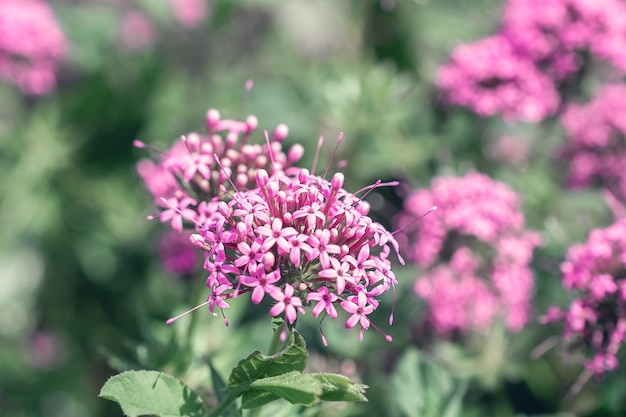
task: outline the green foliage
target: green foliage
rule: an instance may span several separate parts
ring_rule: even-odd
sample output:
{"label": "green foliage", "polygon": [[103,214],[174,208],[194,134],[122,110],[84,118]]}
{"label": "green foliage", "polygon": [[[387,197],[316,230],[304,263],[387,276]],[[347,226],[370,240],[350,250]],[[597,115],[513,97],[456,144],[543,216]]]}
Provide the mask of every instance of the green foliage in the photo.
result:
{"label": "green foliage", "polygon": [[184,416],[199,417],[204,414],[204,408],[201,399],[187,386],[173,377],[162,372],[152,371],[128,371],[108,379],[99,396],[119,403],[127,417],[136,417],[146,415],[165,417],[180,417]]}
{"label": "green foliage", "polygon": [[[311,406],[323,401],[368,401],[363,394],[366,386],[354,383],[342,375],[327,373],[319,373],[315,374],[303,373],[307,355],[303,338],[294,330],[290,332],[289,341],[280,352],[271,356],[264,356],[259,352],[255,352],[244,359],[233,369],[226,385],[217,370],[209,363],[213,388],[219,404],[211,412],[211,416],[241,415],[241,410],[236,410],[231,406],[241,396],[241,409],[247,409],[260,407],[281,398],[292,404]],[[127,416],[152,415],[171,417],[187,415],[192,416],[203,416],[208,412],[200,398],[184,383],[165,373],[154,371],[128,371],[110,378],[102,389],[99,396],[119,403]]]}
{"label": "green foliage", "polygon": [[396,370],[392,376],[389,391],[391,399],[393,417],[461,417],[463,395],[465,394],[467,383],[456,381],[450,373],[440,366],[422,358],[418,350],[410,349],[404,353],[396,366]]}

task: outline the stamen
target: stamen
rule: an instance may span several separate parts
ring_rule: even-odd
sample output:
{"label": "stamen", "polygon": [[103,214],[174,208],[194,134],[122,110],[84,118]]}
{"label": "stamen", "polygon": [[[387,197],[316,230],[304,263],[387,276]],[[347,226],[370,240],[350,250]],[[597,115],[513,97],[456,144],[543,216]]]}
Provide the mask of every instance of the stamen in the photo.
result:
{"label": "stamen", "polygon": [[311,173],[315,174],[315,171],[318,159],[320,153],[321,147],[323,143],[323,137],[320,136],[319,140],[318,138],[318,142],[315,155],[314,158],[311,170]]}
{"label": "stamen", "polygon": [[207,301],[201,304],[196,306],[191,309],[184,312],[174,317],[167,320],[166,323],[168,325],[174,322],[182,317],[187,315],[192,312],[210,303],[211,301],[212,300],[207,300]]}
{"label": "stamen", "polygon": [[396,289],[395,284],[392,283],[393,292],[393,296],[392,309],[389,318],[389,325],[392,325],[394,320],[395,306],[397,299],[397,293]]}
{"label": "stamen", "polygon": [[393,340],[392,336],[389,335],[385,333],[377,326],[370,320],[370,325],[379,333],[389,342],[392,342]]}
{"label": "stamen", "polygon": [[330,159],[328,163],[327,167],[322,178],[325,179],[328,172],[333,161],[341,141],[343,138],[343,132],[340,132],[338,136],[337,142]]}
{"label": "stamen", "polygon": [[147,149],[155,152],[162,155],[166,153],[165,152],[153,146],[141,141],[137,139],[133,141],[133,146],[140,149]]}
{"label": "stamen", "polygon": [[542,342],[536,347],[531,351],[530,355],[532,359],[538,359],[550,350],[558,345],[560,341],[560,338],[556,336],[551,336]]}
{"label": "stamen", "polygon": [[437,206],[436,205],[432,207],[428,210],[428,211],[416,218],[408,224],[398,229],[391,233],[393,235],[411,226],[415,223],[420,220],[428,214],[437,210]]}
{"label": "stamen", "polygon": [[565,397],[566,401],[570,401],[578,394],[593,375],[592,371],[586,368],[580,375],[575,382],[568,392]]}
{"label": "stamen", "polygon": [[321,327],[323,322],[327,315],[325,311],[324,314],[324,315],[320,321],[318,327],[321,337],[323,345],[326,347],[328,346],[328,342],[326,337]]}
{"label": "stamen", "polygon": [[379,180],[375,182],[375,183],[365,187],[353,193],[354,195],[358,194],[367,190],[369,190],[368,193],[372,190],[376,188],[389,186],[392,187],[398,186],[401,183],[398,181],[394,181],[383,183]]}
{"label": "stamen", "polygon": [[[221,163],[221,162],[218,155],[217,154],[213,154],[215,160],[218,165],[235,191],[236,193],[240,192],[236,186],[232,181],[230,177],[230,176]],[[222,188],[228,193],[230,197],[234,199],[234,195],[230,194],[226,188]]]}

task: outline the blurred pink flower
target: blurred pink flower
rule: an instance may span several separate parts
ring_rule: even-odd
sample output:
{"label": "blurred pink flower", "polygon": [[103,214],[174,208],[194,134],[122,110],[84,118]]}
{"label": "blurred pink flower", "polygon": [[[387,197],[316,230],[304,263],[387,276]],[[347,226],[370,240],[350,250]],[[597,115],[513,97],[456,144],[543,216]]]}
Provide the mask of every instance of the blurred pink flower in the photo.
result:
{"label": "blurred pink flower", "polygon": [[131,50],[141,50],[150,46],[154,43],[156,35],[154,27],[150,19],[140,12],[136,11],[127,11],[124,16],[119,30],[122,43],[127,48]]}
{"label": "blurred pink flower", "polygon": [[592,186],[606,187],[614,197],[622,202],[626,202],[626,143],[624,139],[626,135],[626,85],[617,84],[603,86],[591,102],[581,105],[573,104],[568,106],[561,119],[568,136],[568,142],[559,152],[559,156],[569,163],[569,171],[568,184],[572,187],[578,188]]}
{"label": "blurred pink flower", "polygon": [[26,94],[39,95],[48,93],[56,84],[56,72],[67,51],[67,40],[50,7],[46,2],[37,0],[1,0],[0,5],[0,77],[16,85]]}
{"label": "blurred pink flower", "polygon": [[626,19],[626,5],[622,0],[508,0],[502,19],[502,34],[514,45],[515,50],[558,78],[562,78],[577,70],[581,63],[577,55],[578,51],[590,51],[600,58],[606,59],[622,70],[626,70]]}
{"label": "blurred pink flower", "polygon": [[441,92],[443,101],[449,104],[464,106],[482,116],[502,115],[506,120],[520,120],[530,122],[537,122],[552,114],[557,110],[560,99],[551,80],[536,68],[532,62],[516,53],[506,38],[498,35],[474,43],[461,45],[455,48],[451,55],[450,63],[440,68],[437,78],[437,85]]}
{"label": "blurred pink flower", "polygon": [[170,0],[170,4],[174,11],[176,17],[180,23],[189,28],[197,27],[207,16],[207,0]]}
{"label": "blurred pink flower", "polygon": [[158,249],[159,255],[164,268],[168,272],[174,275],[183,277],[192,274],[197,271],[199,257],[196,249],[190,241],[190,237],[191,233],[187,232],[180,232],[170,231],[161,237]]}
{"label": "blurred pink flower", "polygon": [[566,260],[562,263],[563,285],[566,290],[575,292],[578,296],[565,311],[552,306],[542,321],[546,323],[562,321],[564,326],[563,345],[570,353],[583,354],[585,367],[596,374],[616,369],[618,365],[617,355],[621,348],[626,334],[626,282],[623,272],[626,267],[626,218],[604,229],[596,229],[591,232],[586,243],[573,245],[567,252]]}
{"label": "blurred pink flower", "polygon": [[526,157],[529,151],[527,142],[520,138],[506,135],[497,139],[488,150],[489,156],[495,159],[500,160],[506,163],[515,164],[522,162]]}
{"label": "blurred pink flower", "polygon": [[[425,269],[414,285],[416,293],[426,300],[429,307],[431,323],[437,332],[445,334],[454,331],[484,330],[496,316],[503,316],[508,328],[516,332],[524,326],[530,313],[534,276],[529,266],[534,248],[540,244],[540,238],[537,233],[526,230],[524,226],[524,216],[520,209],[517,195],[508,187],[482,174],[475,173],[460,177],[442,177],[435,179],[429,189],[417,190],[405,200],[404,211],[396,220],[399,228],[398,241],[406,257]],[[416,218],[436,204],[437,212],[423,221],[414,222]]]}

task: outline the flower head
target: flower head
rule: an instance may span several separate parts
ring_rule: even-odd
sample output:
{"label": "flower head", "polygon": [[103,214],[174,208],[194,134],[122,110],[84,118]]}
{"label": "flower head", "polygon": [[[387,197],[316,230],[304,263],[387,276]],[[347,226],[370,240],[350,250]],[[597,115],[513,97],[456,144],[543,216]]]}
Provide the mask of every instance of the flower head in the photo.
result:
{"label": "flower head", "polygon": [[[396,219],[401,230],[397,239],[408,254],[408,258],[425,269],[425,274],[416,281],[414,289],[429,305],[431,323],[437,332],[445,334],[455,331],[482,330],[488,327],[495,316],[503,316],[509,329],[516,331],[522,328],[528,319],[533,283],[533,275],[528,265],[532,257],[532,251],[540,242],[538,234],[524,229],[524,216],[520,210],[517,196],[510,188],[481,174],[475,173],[460,177],[441,177],[433,181],[429,189],[416,191],[406,199],[404,212]],[[430,218],[425,222],[414,222],[413,218],[437,205],[437,215]]]}
{"label": "flower head", "polygon": [[26,94],[40,95],[48,93],[56,84],[55,75],[60,62],[66,54],[67,46],[67,40],[50,7],[46,2],[38,0],[2,0],[0,4],[0,77],[16,85]]}
{"label": "flower head", "polygon": [[626,70],[626,58],[625,45],[626,23],[623,18],[626,13],[626,5],[620,0],[508,0],[502,20],[502,34],[511,42],[517,53],[527,58],[557,78],[563,78],[578,70],[582,61],[577,54],[581,51],[588,51],[600,58],[608,61],[621,70]]}
{"label": "flower head", "polygon": [[[244,121],[222,119],[216,110],[208,110],[206,118],[207,135],[191,133],[178,139],[169,150],[163,153],[157,162],[146,159],[138,163],[137,170],[158,205],[164,207],[165,211],[159,217],[161,221],[172,221],[172,227],[176,230],[180,230],[182,225],[180,221],[181,209],[193,210],[196,214],[195,219],[212,216],[218,201],[229,199],[228,190],[241,190],[254,185],[256,173],[260,168],[266,168],[271,173],[282,173],[303,156],[302,145],[296,144],[286,154],[282,150],[282,142],[286,136],[287,127],[283,125],[277,127],[271,139],[266,135],[266,143],[262,145],[249,143],[250,139],[258,124],[256,117],[250,116]],[[136,141],[136,147],[148,148],[146,144]],[[172,201],[185,206],[172,208]],[[249,206],[241,206],[239,210],[249,210]],[[183,217],[189,220],[188,212]]]}
{"label": "flower head", "polygon": [[460,45],[452,53],[450,62],[438,71],[437,85],[441,92],[443,101],[450,104],[464,106],[482,116],[492,116],[500,114],[506,119],[537,122],[554,113],[559,105],[559,97],[551,80],[537,69],[532,62],[518,55],[505,37],[495,36],[470,44]]}
{"label": "flower head", "polygon": [[313,316],[326,315],[336,319],[338,306],[351,315],[345,326],[352,327],[359,324],[362,330],[369,328],[370,322],[367,316],[378,307],[376,296],[391,288],[396,282],[388,255],[397,244],[392,234],[366,216],[370,207],[359,198],[343,189],[343,174],[335,174],[330,182],[301,168],[292,175],[280,173],[270,177],[265,170],[258,170],[256,177],[257,188],[235,192],[229,202],[221,202],[215,216],[209,221],[198,226],[198,234],[194,238],[197,247],[204,247],[206,251],[205,269],[212,271],[217,264],[230,266],[230,271],[220,280],[206,281],[214,293],[220,287],[220,302],[251,292],[253,302],[258,303],[266,294],[276,301],[270,312],[271,316],[284,315],[287,322],[294,323],[299,314],[305,314],[304,306],[314,303]]}
{"label": "flower head", "polygon": [[576,244],[568,250],[565,262],[562,263],[563,285],[566,290],[576,292],[578,296],[565,311],[554,307],[543,318],[543,323],[562,321],[564,326],[564,344],[567,350],[584,354],[584,366],[591,372],[600,373],[616,369],[618,365],[617,355],[623,344],[626,333],[626,281],[624,274],[626,267],[626,218],[605,229],[596,229],[591,232],[585,244]]}
{"label": "flower head", "polygon": [[620,201],[626,202],[626,173],[624,169],[626,162],[626,116],[626,85],[615,84],[605,86],[599,90],[595,98],[590,103],[583,105],[570,105],[562,117],[562,122],[568,134],[569,142],[559,151],[559,156],[569,163],[569,175],[568,182],[571,187],[579,188],[593,185],[605,187]]}

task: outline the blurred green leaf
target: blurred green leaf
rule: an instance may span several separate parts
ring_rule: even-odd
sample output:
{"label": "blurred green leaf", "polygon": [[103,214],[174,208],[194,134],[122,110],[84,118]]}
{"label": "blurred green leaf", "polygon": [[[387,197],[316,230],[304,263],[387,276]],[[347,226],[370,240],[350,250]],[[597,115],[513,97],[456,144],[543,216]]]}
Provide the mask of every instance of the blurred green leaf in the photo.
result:
{"label": "blurred green leaf", "polygon": [[408,349],[400,359],[397,365],[396,370],[391,379],[390,396],[392,407],[392,416],[397,417],[456,417],[460,416],[462,400],[466,389],[466,385],[457,381],[442,367],[431,362],[423,359],[417,349]]}

